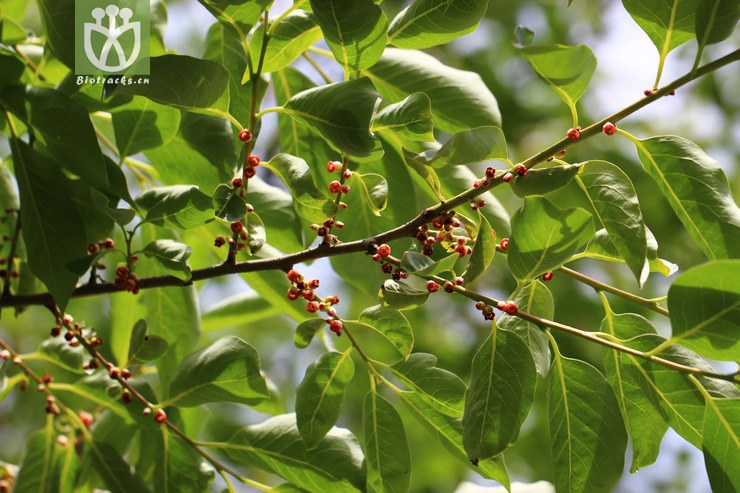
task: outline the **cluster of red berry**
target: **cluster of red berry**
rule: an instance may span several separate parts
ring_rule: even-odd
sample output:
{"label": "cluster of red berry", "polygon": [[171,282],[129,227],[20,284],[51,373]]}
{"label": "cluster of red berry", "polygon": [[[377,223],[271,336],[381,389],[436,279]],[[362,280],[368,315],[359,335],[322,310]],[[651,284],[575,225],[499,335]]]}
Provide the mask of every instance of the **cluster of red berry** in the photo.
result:
{"label": "cluster of red berry", "polygon": [[[113,284],[118,288],[130,292],[133,294],[138,294],[142,285],[142,282],[128,266],[124,265],[119,265],[116,270],[116,278]],[[132,256],[130,260],[131,265],[139,259],[135,256]]]}
{"label": "cluster of red berry", "polygon": [[341,229],[344,228],[344,224],[342,221],[338,221],[333,218],[329,218],[322,224],[311,224],[311,229],[317,232],[317,236],[324,238],[324,242],[333,245],[339,243],[337,236],[332,233],[333,228]]}
{"label": "cluster of red berry", "polygon": [[340,336],[343,326],[341,320],[337,319],[337,314],[334,306],[338,304],[340,300],[338,296],[334,295],[322,299],[315,294],[314,290],[318,289],[320,283],[319,279],[306,280],[304,276],[294,269],[287,272],[287,278],[292,283],[285,296],[290,300],[293,301],[301,297],[307,302],[306,307],[306,311],[310,313],[325,312],[327,315],[326,322],[330,325],[330,330]]}
{"label": "cluster of red berry", "polygon": [[[483,313],[484,320],[493,320],[495,317],[494,310],[493,306],[489,305],[482,301],[477,301],[474,307]],[[518,308],[515,303],[510,301],[506,302],[501,301],[497,304],[496,308],[502,311],[511,316],[515,316],[518,312]]]}
{"label": "cluster of red berry", "polygon": [[[458,275],[454,280],[454,282],[449,280],[444,282],[444,291],[448,293],[453,293],[455,290],[455,286],[462,286],[464,283],[464,279]],[[429,280],[426,284],[426,288],[429,293],[435,293],[440,289],[440,285],[434,280]]]}
{"label": "cluster of red berry", "polygon": [[385,244],[381,244],[380,246],[375,246],[375,252],[371,257],[374,262],[380,263],[381,269],[384,274],[392,275],[393,280],[397,281],[403,279],[407,279],[409,274],[399,267],[394,267],[392,263],[387,260],[391,253],[391,249],[389,245]]}
{"label": "cluster of red berry", "polygon": [[502,178],[502,181],[506,183],[510,183],[514,178],[515,175],[520,176],[524,176],[528,173],[528,169],[522,164],[516,164],[511,172],[506,172]]}

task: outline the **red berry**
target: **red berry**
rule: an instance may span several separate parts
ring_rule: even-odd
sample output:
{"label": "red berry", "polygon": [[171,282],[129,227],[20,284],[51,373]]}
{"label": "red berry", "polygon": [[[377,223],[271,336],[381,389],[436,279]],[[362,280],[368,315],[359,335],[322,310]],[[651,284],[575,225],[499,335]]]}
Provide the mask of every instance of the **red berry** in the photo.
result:
{"label": "red berry", "polygon": [[452,282],[448,281],[446,281],[444,285],[444,288],[445,292],[449,293],[453,293],[455,290],[454,286],[455,286]]}
{"label": "red berry", "polygon": [[392,264],[386,262],[381,265],[381,267],[382,271],[386,274],[390,274],[392,272],[393,268]]}
{"label": "red berry", "polygon": [[[89,253],[92,254],[93,254],[97,253],[99,249],[97,245],[93,243],[90,243],[87,248]],[[1,259],[4,260],[6,259]]]}
{"label": "red berry", "polygon": [[214,243],[214,244],[216,247],[220,247],[224,245],[226,241],[224,237],[223,236],[219,236],[215,238]]}
{"label": "red berry", "polygon": [[610,136],[614,134],[616,131],[616,127],[613,123],[609,122],[608,122],[603,125],[602,129],[605,134]]}
{"label": "red berry", "polygon": [[350,186],[346,184],[342,184],[340,189],[343,194],[348,194],[350,191]]}
{"label": "red berry", "polygon": [[11,357],[11,353],[7,350],[3,349],[4,350],[0,351],[0,359],[6,360],[10,358]]}
{"label": "red berry", "polygon": [[509,239],[507,238],[503,238],[499,243],[500,248],[504,251],[507,251],[509,243]]}
{"label": "red berry", "polygon": [[319,309],[319,303],[315,301],[311,301],[307,303],[306,308],[307,312],[312,313],[316,313]]}
{"label": "red berry", "polygon": [[247,142],[251,141],[252,137],[251,133],[248,129],[244,129],[239,132],[238,137],[242,142]]}
{"label": "red berry", "polygon": [[341,331],[343,326],[342,322],[339,320],[333,319],[335,320],[331,320],[330,325],[330,330],[333,332],[337,333],[337,335],[341,335]]}
{"label": "red berry", "polygon": [[391,249],[389,245],[385,244],[381,244],[377,249],[377,253],[381,258],[385,258],[389,256],[391,253]]}
{"label": "red berry", "polygon": [[341,186],[340,182],[335,180],[336,181],[332,181],[329,185],[329,189],[330,193],[335,194],[339,193],[341,190],[342,184]]}
{"label": "red berry", "polygon": [[123,266],[119,266],[116,271],[116,276],[121,279],[126,278],[129,276],[129,271],[127,267]]}
{"label": "red berry", "polygon": [[123,389],[121,396],[122,401],[127,404],[131,402],[132,402],[132,398],[131,393],[127,389]]}
{"label": "red berry", "polygon": [[253,168],[259,166],[260,162],[261,162],[259,157],[255,155],[250,155],[248,159],[248,165]]}
{"label": "red berry", "polygon": [[552,280],[554,275],[553,271],[549,271],[547,272],[543,273],[541,277],[542,281],[547,282]]}
{"label": "red berry", "polygon": [[[422,254],[428,256],[432,256],[434,252],[434,249],[432,245],[430,244],[426,244],[422,249]],[[429,238],[432,239],[434,238]]]}
{"label": "red berry", "polygon": [[307,301],[312,301],[315,297],[315,295],[313,291],[309,289],[301,291],[301,296]]}
{"label": "red berry", "polygon": [[645,89],[643,93],[647,97],[651,96],[653,94],[653,90],[649,88],[647,89]]}
{"label": "red berry", "polygon": [[232,187],[236,189],[240,188],[243,186],[243,182],[242,178],[239,178],[237,177],[232,179]]}
{"label": "red berry", "polygon": [[475,308],[479,310],[483,310],[486,305],[485,304],[483,301],[479,301],[475,303]]}
{"label": "red berry", "polygon": [[493,178],[495,174],[495,169],[492,167],[487,167],[485,171],[485,176],[489,178]]}
{"label": "red berry", "polygon": [[114,367],[109,370],[109,377],[112,379],[116,380],[120,378],[120,371],[118,368]]}
{"label": "red berry", "polygon": [[115,244],[113,240],[110,238],[108,238],[103,241],[105,248],[110,249],[114,248]]}
{"label": "red berry", "polygon": [[343,177],[346,179],[350,179],[352,176],[352,171],[348,169],[343,172]]}
{"label": "red berry", "polygon": [[517,314],[518,312],[518,308],[516,304],[512,302],[507,302],[505,305],[503,310],[509,315],[512,316]]}
{"label": "red berry", "polygon": [[164,423],[167,419],[167,416],[164,410],[160,409],[158,410],[157,410],[155,414],[154,419],[156,423],[160,424]]}
{"label": "red berry", "polygon": [[437,292],[440,288],[440,285],[434,281],[433,280],[429,280],[426,285],[427,290],[429,293],[433,293]]}
{"label": "red berry", "polygon": [[521,164],[517,164],[514,169],[514,171],[517,175],[522,176],[526,175],[528,171],[528,170],[525,166]]}
{"label": "red berry", "polygon": [[454,281],[455,285],[456,285],[460,286],[464,284],[464,278],[459,276],[457,277],[456,277]]}
{"label": "red berry", "polygon": [[560,159],[562,159],[566,154],[566,150],[564,149],[560,151],[554,156]]}
{"label": "red berry", "polygon": [[567,135],[568,139],[572,141],[575,141],[579,139],[580,135],[580,130],[577,128],[572,128],[568,130]]}
{"label": "red berry", "polygon": [[506,183],[509,183],[513,180],[514,176],[512,173],[508,172],[502,177],[502,181]]}
{"label": "red berry", "polygon": [[124,380],[126,380],[130,379],[132,375],[130,371],[126,368],[125,368],[121,370],[121,375]]}
{"label": "red berry", "polygon": [[340,166],[341,168],[341,163],[336,161],[329,161],[327,164],[327,171],[331,173],[334,173]]}
{"label": "red berry", "polygon": [[476,180],[476,181],[473,182],[472,187],[474,188],[478,188],[480,186],[480,182]]}
{"label": "red berry", "polygon": [[82,422],[85,426],[85,427],[89,429],[92,424],[94,420],[94,419],[93,415],[88,412],[84,411],[79,411],[79,413],[78,414]]}
{"label": "red berry", "polygon": [[245,167],[243,171],[243,176],[247,179],[253,178],[256,174],[256,170],[252,167]]}
{"label": "red berry", "polygon": [[295,282],[299,281],[302,277],[302,275],[298,272],[297,271],[292,269],[287,273],[287,277],[291,282]]}
{"label": "red berry", "polygon": [[52,376],[48,374],[44,374],[42,378],[43,382],[46,384],[48,384],[52,382],[53,381],[53,377]]}
{"label": "red berry", "polygon": [[231,229],[234,234],[236,234],[240,233],[243,229],[243,225],[240,221],[236,221],[236,222],[231,223]]}
{"label": "red berry", "polygon": [[296,290],[289,290],[286,294],[286,298],[292,301],[295,301],[299,296],[300,292]]}

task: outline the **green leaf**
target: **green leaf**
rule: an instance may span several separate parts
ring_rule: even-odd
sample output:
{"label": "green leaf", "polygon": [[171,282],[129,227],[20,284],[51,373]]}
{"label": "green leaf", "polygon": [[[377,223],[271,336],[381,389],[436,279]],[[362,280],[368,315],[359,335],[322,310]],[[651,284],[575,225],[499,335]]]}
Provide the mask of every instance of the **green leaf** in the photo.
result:
{"label": "green leaf", "polygon": [[252,0],[244,2],[235,2],[232,0],[197,0],[223,24],[231,29],[232,33],[237,39],[246,40],[247,34],[255,23],[259,20],[262,12],[268,10],[272,3],[272,0]]}
{"label": "green leaf", "polygon": [[110,294],[110,321],[111,325],[109,335],[111,351],[116,361],[121,367],[125,367],[129,359],[130,349],[134,331],[139,321],[146,317],[146,307],[141,303],[138,296],[133,296],[127,292],[119,292]]}
{"label": "green leaf", "polygon": [[637,0],[622,0],[624,7],[636,22],[648,36],[659,52],[661,59],[665,58],[670,51],[695,37],[694,26],[694,16],[697,9],[697,0],[676,0],[669,2],[644,2]]}
{"label": "green leaf", "polygon": [[359,174],[361,173],[353,173],[358,180],[354,183],[358,183],[362,188],[372,211],[374,215],[379,216],[382,211],[387,207],[388,199],[388,184],[385,178],[379,174],[371,173]]}
{"label": "green leaf", "polygon": [[383,149],[379,141],[375,139],[370,131],[370,124],[380,101],[380,97],[372,82],[366,76],[349,81],[331,84],[303,91],[293,96],[284,104],[283,111],[303,125],[309,126],[320,133],[333,149],[340,153],[346,153],[356,161],[361,162],[377,160],[383,155]]}
{"label": "green leaf", "polygon": [[181,407],[191,407],[210,402],[235,402],[253,405],[269,397],[265,381],[260,372],[260,362],[258,352],[251,346],[236,336],[226,336],[210,346],[194,353],[185,358],[170,384],[170,395],[169,404]]}
{"label": "green leaf", "polygon": [[243,198],[238,195],[232,186],[221,184],[214,190],[212,198],[215,215],[230,222],[241,221],[247,213],[247,207]]}
{"label": "green leaf", "polygon": [[480,227],[467,267],[462,275],[468,284],[477,278],[486,271],[493,259],[496,249],[496,236],[495,232],[486,218],[480,215]]}
{"label": "green leaf", "polygon": [[307,347],[317,333],[325,324],[325,320],[316,318],[311,318],[300,323],[296,329],[294,337],[294,342],[295,346],[302,349]]}
{"label": "green leaf", "polygon": [[188,146],[206,158],[210,164],[220,172],[220,176],[232,178],[235,165],[239,160],[236,149],[231,125],[225,118],[190,112],[182,111],[182,119],[178,136],[186,142]]}
{"label": "green leaf", "polygon": [[248,237],[246,244],[245,254],[250,256],[255,254],[263,247],[266,242],[266,232],[264,224],[259,215],[253,212],[248,214],[246,226]]}
{"label": "green leaf", "polygon": [[[301,10],[295,10],[275,24],[271,25],[269,29],[269,41],[265,53],[262,72],[267,73],[278,71],[288,66],[300,56],[309,47],[322,38],[322,34],[314,14]],[[264,23],[253,34],[249,47],[252,60],[259,60],[264,32]]]}
{"label": "green leaf", "polygon": [[75,32],[75,0],[38,0],[38,6],[44,26],[44,34],[46,38],[47,45],[58,60],[71,69],[74,69],[75,63],[75,43],[74,36],[69,34]]}
{"label": "green leaf", "polygon": [[239,463],[252,465],[273,473],[298,486],[311,491],[321,491],[327,493],[347,493],[365,491],[366,474],[363,467],[363,455],[357,439],[348,430],[340,428],[332,428],[314,450],[306,449],[297,429],[295,415],[281,415],[269,419],[261,424],[247,427],[236,433],[225,447],[229,457]]}
{"label": "green leaf", "polygon": [[[549,341],[544,331],[540,327],[517,316],[511,316],[504,313],[498,322],[499,328],[513,332],[520,336],[528,346],[533,357],[538,374],[546,375],[550,365],[550,356]],[[519,290],[513,301],[521,311],[546,319],[552,320],[554,316],[554,303],[552,294],[546,286],[538,280],[534,280]]]}
{"label": "green leaf", "polygon": [[401,312],[391,309],[385,308],[379,305],[375,305],[367,308],[359,315],[359,322],[368,326],[370,330],[375,331],[392,344],[405,359],[409,357],[413,348],[414,341],[414,337],[411,325],[407,319]]}
{"label": "green leaf", "polygon": [[31,87],[25,92],[29,108],[30,124],[36,129],[51,152],[71,171],[87,181],[91,185],[105,188],[108,184],[106,166],[91,122],[87,110],[58,91],[44,88]]}
{"label": "green leaf", "polygon": [[212,306],[202,314],[202,328],[204,332],[210,332],[232,327],[239,327],[248,325],[254,322],[261,321],[281,312],[256,292],[237,294],[224,299]]}
{"label": "green leaf", "polygon": [[[161,104],[179,108],[204,111],[211,110],[220,115],[227,114],[229,109],[229,72],[220,64],[216,62],[182,55],[167,54],[149,59],[151,84],[133,84],[117,87],[114,95],[139,95]],[[136,73],[137,68],[135,64],[129,72]]]}
{"label": "green leaf", "polygon": [[349,76],[374,65],[383,53],[387,39],[388,20],[380,7],[372,0],[310,0],[311,8],[322,31],[325,39],[334,57],[344,70],[345,75]]}
{"label": "green leaf", "polygon": [[634,141],[641,162],[648,173],[656,182],[659,188],[689,233],[709,259],[732,258],[740,257],[740,209],[733,199],[726,176],[716,161],[711,158],[692,142],[677,136],[658,136],[647,139]]}
{"label": "green leaf", "polygon": [[[573,256],[570,261],[583,257],[596,258],[604,261],[625,263],[605,229],[601,229],[596,232],[594,237],[587,245],[584,251]],[[647,248],[648,264],[651,272],[658,272],[667,277],[675,273],[678,269],[677,265],[666,260],[662,259],[657,256],[658,245],[651,231],[646,227]]]}
{"label": "green leaf", "polygon": [[[659,399],[655,391],[642,373],[632,364],[627,356],[614,349],[604,352],[604,364],[607,378],[615,393],[626,428],[631,440],[632,452],[632,464],[629,472],[634,473],[641,468],[653,464],[659,455],[661,441],[668,427],[660,410]],[[644,334],[655,334],[655,330],[648,320],[639,315],[630,313],[616,314],[607,308],[606,316],[602,322],[600,331],[622,339],[627,339]]]}
{"label": "green leaf", "polygon": [[71,372],[80,372],[85,360],[86,353],[83,347],[78,346],[74,347],[70,346],[68,342],[60,337],[55,338],[49,338],[43,341],[39,347],[39,352],[49,357],[54,360],[56,364]]}
{"label": "green leaf", "polygon": [[475,354],[472,362],[471,381],[466,394],[464,413],[462,420],[463,432],[463,444],[470,460],[474,463],[500,454],[517,440],[521,426],[529,413],[533,400],[537,377],[536,370],[529,348],[521,338],[512,332],[497,328],[496,322],[492,321],[492,333]]}
{"label": "green leaf", "polygon": [[83,221],[75,203],[70,199],[69,181],[56,163],[39,154],[26,144],[16,139],[11,139],[14,168],[18,184],[21,206],[20,220],[24,226],[22,230],[23,241],[26,247],[29,266],[34,275],[45,284],[60,309],[64,309],[77,282],[78,277],[65,268],[67,263],[84,255],[87,248]]}
{"label": "green leaf", "polygon": [[351,358],[352,347],[343,353],[333,351],[325,353],[315,362],[308,366],[304,378],[296,390],[296,417],[298,430],[308,450],[316,448],[325,436],[334,426],[338,420],[344,392],[354,375],[354,365]]}
{"label": "green leaf", "polygon": [[736,1],[730,0],[698,0],[695,17],[695,31],[698,42],[701,48],[709,44],[714,44],[726,39],[732,34],[740,16],[740,7]]}
{"label": "green leaf", "polygon": [[295,209],[300,216],[311,222],[323,223],[327,217],[332,217],[338,211],[338,206],[316,187],[309,168],[303,159],[287,154],[279,154],[263,165],[274,172],[286,185],[293,196]]}
{"label": "green leaf", "polygon": [[129,493],[133,491],[146,493],[151,491],[147,484],[138,474],[132,473],[129,464],[125,462],[115,448],[107,443],[89,441],[90,454],[94,468],[101,477],[111,493]]}
{"label": "green leaf", "polygon": [[160,337],[146,333],[146,320],[140,319],[134,326],[131,335],[127,360],[129,364],[143,363],[153,361],[159,358],[167,352],[168,344],[166,340]]}
{"label": "green leaf", "polygon": [[44,429],[33,432],[28,438],[26,444],[26,451],[15,481],[14,492],[23,493],[27,492],[48,493],[55,492],[54,475],[55,456],[59,453],[56,443],[56,434],[51,419]]}
{"label": "green leaf", "polygon": [[367,484],[369,490],[379,493],[386,493],[405,492],[409,491],[411,471],[411,458],[405,430],[400,416],[393,406],[373,389],[365,397],[363,403],[363,430],[367,469]]}
{"label": "green leaf", "polygon": [[427,95],[421,92],[415,92],[399,102],[388,105],[376,114],[371,125],[371,132],[387,132],[398,136],[403,139],[414,141],[434,142],[433,132],[434,124],[431,109],[431,101]]}
{"label": "green leaf", "polygon": [[401,267],[406,273],[413,274],[420,276],[428,276],[437,275],[444,272],[450,272],[454,268],[455,264],[459,258],[458,254],[454,253],[445,257],[438,261],[434,261],[432,258],[417,252],[406,251],[401,259]]}
{"label": "green leaf", "polygon": [[484,126],[456,133],[435,153],[424,153],[428,164],[436,168],[451,165],[471,164],[492,159],[508,159],[508,151],[503,131],[497,126]]}
{"label": "green leaf", "polygon": [[488,0],[468,0],[452,2],[445,0],[416,0],[399,13],[393,20],[388,31],[388,43],[400,48],[422,49],[447,43],[459,37],[474,31],[485,14],[488,4]]}
{"label": "green leaf", "polygon": [[477,73],[450,68],[432,56],[419,51],[387,48],[378,62],[371,68],[362,73],[370,78],[384,98],[390,102],[397,102],[416,92],[424,92],[430,99],[436,129],[452,134],[483,126],[501,126],[501,118],[496,99]]}
{"label": "green leaf", "polygon": [[542,196],[561,188],[565,186],[573,180],[581,165],[564,165],[562,166],[554,166],[546,168],[541,168],[530,169],[525,176],[520,176],[516,175],[514,179],[510,184],[512,191],[518,196],[524,198],[530,196]]}
{"label": "green leaf", "polygon": [[579,170],[576,180],[586,194],[599,220],[605,226],[610,238],[634,275],[640,287],[644,285],[649,273],[647,262],[647,239],[644,221],[635,189],[628,176],[617,165],[604,161],[586,161]]}
{"label": "green leaf", "polygon": [[378,293],[378,300],[383,307],[399,310],[407,310],[419,307],[425,303],[429,295],[427,291],[418,290],[405,283],[391,280],[386,280],[381,287]]}
{"label": "green leaf", "polygon": [[[4,52],[0,52],[0,88],[9,85],[13,85],[20,84],[20,80],[25,70],[24,64],[16,57]],[[5,16],[1,12],[0,15]]]}
{"label": "green leaf", "polygon": [[495,480],[502,484],[509,490],[509,476],[504,461],[503,454],[490,459],[482,460],[476,465],[471,464],[463,447],[463,427],[460,419],[454,419],[439,412],[417,394],[412,392],[402,392],[398,394],[414,418],[430,431],[451,455],[484,477]]}
{"label": "green leaf", "polygon": [[188,264],[188,260],[192,252],[189,246],[182,243],[171,240],[155,240],[144,247],[140,252],[158,262],[164,272],[166,272],[185,281],[189,280],[191,276],[191,270]]}
{"label": "green leaf", "polygon": [[166,493],[173,492],[194,493],[207,492],[215,474],[211,466],[206,465],[201,455],[165,426],[164,426],[154,435],[155,445],[155,468],[153,481],[156,491]]}
{"label": "green leaf", "polygon": [[282,188],[270,185],[255,177],[250,179],[248,196],[249,200],[264,222],[267,236],[271,245],[284,252],[294,252],[303,249],[303,242],[301,222],[299,217],[294,209],[292,196]]}
{"label": "green leaf", "polygon": [[548,409],[555,489],[559,492],[610,493],[622,474],[627,437],[614,393],[606,380],[600,372],[587,363],[557,355],[551,367],[548,391]]}
{"label": "green leaf", "polygon": [[180,124],[180,112],[172,107],[155,103],[145,98],[135,96],[130,103],[116,108],[111,112],[112,123],[115,133],[117,147],[121,156],[131,156],[145,149],[154,148],[162,145],[169,141],[176,134]]}
{"label": "green leaf", "polygon": [[455,374],[441,368],[436,367],[437,359],[436,355],[425,353],[414,353],[409,356],[407,360],[399,362],[389,369],[421,398],[438,412],[453,418],[462,418],[464,406],[466,387],[465,383]]}
{"label": "green leaf", "polygon": [[558,268],[585,245],[594,233],[591,215],[583,209],[577,208],[561,210],[544,198],[526,198],[522,207],[514,215],[511,220],[512,230],[508,251],[508,263],[513,275],[519,279],[531,279],[545,272]]}
{"label": "green leaf", "polygon": [[540,45],[521,48],[522,55],[541,79],[546,82],[571,109],[571,111],[575,116],[576,108],[576,103],[584,93],[596,69],[597,60],[590,48],[585,45],[570,46],[558,45]]}
{"label": "green leaf", "polygon": [[419,175],[429,186],[437,199],[443,200],[441,181],[434,169],[429,166],[427,166],[423,159],[419,157],[413,152],[411,152],[404,148],[403,153],[405,163]]}
{"label": "green leaf", "polygon": [[668,292],[668,306],[673,334],[670,342],[674,344],[678,343],[708,358],[730,361],[737,360],[740,353],[740,290],[740,259],[710,262],[690,269],[678,276],[672,284]]}
{"label": "green leaf", "polygon": [[135,203],[147,212],[146,221],[159,226],[182,229],[188,229],[198,227],[212,219],[214,214],[212,198],[198,189],[198,187],[186,185],[177,185],[166,187],[160,187],[145,192],[138,196]]}
{"label": "green leaf", "polygon": [[740,490],[740,465],[736,459],[740,453],[740,399],[717,399],[709,398],[707,402],[704,420],[703,433],[703,448],[706,467],[712,491],[718,493],[729,493]]}

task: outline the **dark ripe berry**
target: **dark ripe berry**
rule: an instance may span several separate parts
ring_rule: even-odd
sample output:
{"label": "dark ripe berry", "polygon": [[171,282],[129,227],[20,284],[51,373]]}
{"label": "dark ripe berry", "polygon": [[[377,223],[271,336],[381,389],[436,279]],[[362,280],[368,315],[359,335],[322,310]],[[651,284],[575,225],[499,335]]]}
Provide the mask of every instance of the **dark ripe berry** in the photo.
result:
{"label": "dark ripe berry", "polygon": [[296,300],[299,297],[300,293],[299,291],[290,289],[286,294],[286,298],[292,301]]}
{"label": "dark ripe berry", "polygon": [[346,184],[342,184],[340,189],[343,194],[348,194],[350,191],[350,186]]}
{"label": "dark ripe berry", "polygon": [[429,280],[426,284],[426,288],[429,293],[433,293],[437,292],[440,288],[440,285],[434,281],[433,280]]}
{"label": "dark ripe berry", "polygon": [[130,391],[126,389],[125,388],[122,392],[121,397],[122,401],[127,404],[131,402],[132,401],[132,397]]}
{"label": "dark ripe berry", "polygon": [[341,167],[341,163],[336,161],[329,161],[327,164],[327,171],[331,173],[335,172]]}
{"label": "dark ripe berry", "polygon": [[126,380],[130,379],[132,375],[130,371],[126,368],[125,368],[121,370],[121,374],[122,378]]}
{"label": "dark ripe berry", "polygon": [[504,251],[507,251],[509,243],[509,238],[503,238],[499,243],[500,248]]}
{"label": "dark ripe berry", "polygon": [[327,235],[328,231],[326,227],[322,226],[317,229],[317,236],[323,237]]}
{"label": "dark ripe berry", "polygon": [[99,367],[99,363],[97,360],[93,359],[91,359],[87,365],[89,369],[93,370],[98,368]]}
{"label": "dark ripe berry", "polygon": [[256,174],[256,170],[252,167],[245,167],[243,171],[243,174],[244,178],[248,179],[254,177]]}
{"label": "dark ripe berry", "polygon": [[98,252],[99,249],[97,245],[93,243],[92,243],[88,245],[87,249],[90,254],[94,254]]}
{"label": "dark ripe berry", "polygon": [[243,142],[247,142],[251,141],[252,137],[251,133],[248,129],[244,129],[239,132],[238,136],[239,140]]}
{"label": "dark ripe berry", "polygon": [[123,279],[128,277],[129,275],[129,271],[127,267],[123,266],[119,266],[116,270],[116,275],[119,279]]}
{"label": "dark ripe berry", "polygon": [[495,171],[497,171],[492,167],[487,167],[485,171],[485,176],[490,179],[491,177],[492,179],[495,175]]}
{"label": "dark ripe berry", "polygon": [[643,91],[643,94],[647,97],[651,96],[653,94],[653,90],[649,88]]}
{"label": "dark ripe berry", "polygon": [[393,272],[392,277],[392,278],[394,281],[398,281],[401,279],[401,275],[399,270],[397,269]]}
{"label": "dark ripe berry", "polygon": [[510,183],[513,180],[514,176],[511,172],[506,172],[502,178],[502,181],[506,183]]}
{"label": "dark ripe berry", "polygon": [[494,312],[493,307],[489,305],[485,305],[482,311],[484,318],[484,320],[494,320],[495,316]]}
{"label": "dark ripe berry", "polygon": [[61,331],[60,327],[53,327],[50,332],[51,337],[56,337],[60,335]]}
{"label": "dark ripe berry", "polygon": [[243,182],[242,178],[236,177],[234,178],[233,178],[231,183],[233,188],[238,189],[236,188],[240,188],[243,186]]}
{"label": "dark ripe berry", "polygon": [[231,224],[230,226],[233,233],[236,234],[240,233],[243,229],[243,225],[240,220],[232,223]]}
{"label": "dark ripe berry", "polygon": [[386,262],[384,263],[383,263],[381,267],[382,271],[386,274],[390,274],[392,272],[393,268],[392,264]]}
{"label": "dark ripe berry", "polygon": [[335,222],[333,218],[330,218],[325,221],[324,221],[323,225],[328,228],[332,228],[334,226]]}
{"label": "dark ripe berry", "polygon": [[547,282],[552,280],[554,275],[553,271],[549,271],[547,272],[543,273],[541,277],[542,281]]}
{"label": "dark ripe berry", "polygon": [[88,430],[94,421],[94,419],[93,415],[88,412],[84,411],[79,411],[78,414],[80,418],[80,419],[85,426]]}
{"label": "dark ripe berry", "polygon": [[432,256],[434,252],[434,249],[432,245],[428,244],[422,248],[422,254],[428,256]]}
{"label": "dark ripe berry", "polygon": [[248,234],[246,230],[242,230],[239,234],[239,237],[243,240],[247,240],[248,238]]}
{"label": "dark ripe berry", "polygon": [[109,369],[109,376],[111,379],[118,380],[120,377],[120,371],[118,368],[114,367]]}
{"label": "dark ripe berry", "polygon": [[259,166],[261,161],[259,157],[255,155],[250,155],[248,159],[248,165],[253,168]]}
{"label": "dark ripe berry", "polygon": [[675,94],[675,90],[672,91],[667,94],[670,96],[675,96],[676,92]]}
{"label": "dark ripe berry", "polygon": [[307,303],[306,308],[307,312],[312,313],[316,313],[319,309],[319,303],[315,301],[311,301]]}
{"label": "dark ripe berry", "polygon": [[331,320],[330,324],[330,330],[338,335],[341,335],[341,331],[343,327],[343,325],[341,321],[334,319],[336,320]]}
{"label": "dark ripe berry", "polygon": [[50,375],[45,373],[42,378],[42,379],[45,384],[48,384],[52,382],[53,381],[53,377]]}
{"label": "dark ripe berry", "polygon": [[609,122],[608,122],[603,125],[602,129],[605,134],[610,136],[614,134],[616,131],[616,127],[613,123]]}
{"label": "dark ripe berry", "polygon": [[486,186],[487,188],[490,184],[490,179],[488,178],[484,178],[484,179],[480,181],[480,185],[485,188]]}
{"label": "dark ripe berry", "polygon": [[446,281],[444,285],[444,288],[445,292],[449,293],[453,293],[455,290],[455,286],[452,282],[448,281]]}
{"label": "dark ripe berry", "polygon": [[484,207],[486,204],[485,200],[481,199],[478,199],[476,202],[477,207],[480,208]]}
{"label": "dark ripe berry", "polygon": [[108,249],[111,249],[115,247],[115,244],[113,240],[114,239],[108,238],[103,241],[103,245]]}
{"label": "dark ripe berry", "polygon": [[341,186],[342,186],[340,182],[335,180],[330,183],[328,187],[330,192],[330,193],[335,194],[339,193],[341,190]]}
{"label": "dark ripe berry", "polygon": [[460,286],[464,284],[464,278],[459,276],[457,276],[454,281],[455,285],[456,285]]}
{"label": "dark ripe berry", "polygon": [[287,274],[287,278],[292,282],[296,282],[300,280],[302,277],[300,273],[295,270],[291,269]]}
{"label": "dark ripe berry", "polygon": [[518,312],[518,308],[516,304],[512,302],[507,302],[504,307],[504,311],[509,315],[512,316],[517,314]]}
{"label": "dark ripe berry", "polygon": [[352,171],[348,169],[343,172],[343,177],[346,179],[350,179],[352,176]]}
{"label": "dark ripe berry", "polygon": [[155,412],[154,417],[154,421],[159,424],[163,423],[167,420],[167,416],[163,409],[159,409]]}
{"label": "dark ripe berry", "polygon": [[381,244],[377,249],[377,254],[384,258],[388,257],[391,253],[391,249],[389,245],[385,244]]}
{"label": "dark ripe berry", "polygon": [[433,229],[438,230],[442,229],[444,225],[444,223],[442,219],[438,218],[434,219],[431,222]]}
{"label": "dark ripe berry", "polygon": [[103,341],[102,340],[100,337],[94,336],[89,341],[92,346],[96,347],[102,345]]}
{"label": "dark ripe berry", "polygon": [[64,339],[67,341],[71,341],[73,338],[74,340],[74,333],[70,331],[67,331],[64,336]]}
{"label": "dark ripe berry", "polygon": [[572,128],[568,130],[567,135],[568,139],[572,141],[575,141],[579,139],[580,135],[580,130],[577,128]]}
{"label": "dark ripe berry", "polygon": [[475,303],[475,308],[479,310],[483,310],[486,305],[485,304],[483,301],[479,301]]}
{"label": "dark ripe berry", "polygon": [[466,247],[463,245],[459,245],[455,247],[454,252],[459,254],[459,258],[463,258],[468,252]]}
{"label": "dark ripe berry", "polygon": [[528,172],[528,170],[525,166],[521,164],[517,164],[514,169],[514,171],[517,175],[521,176],[525,176]]}

